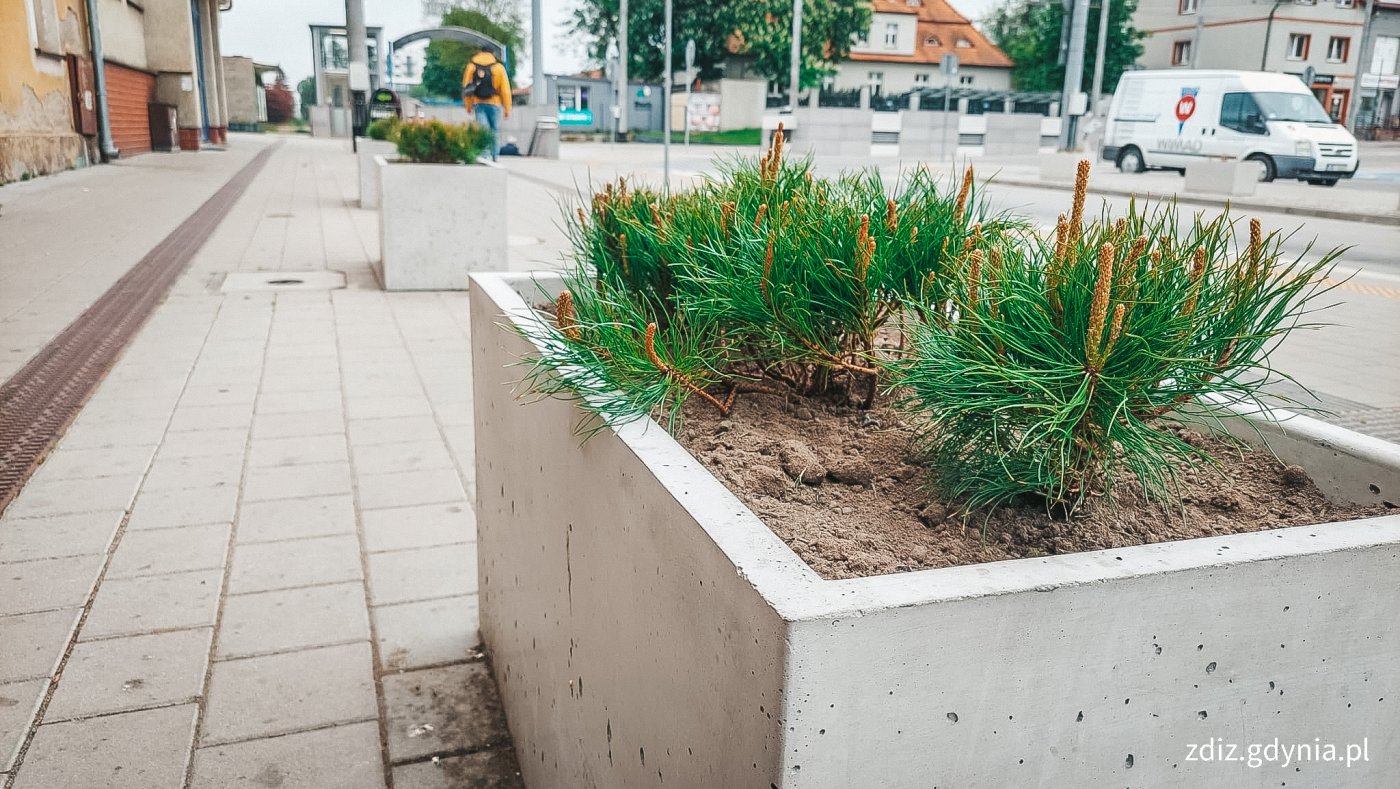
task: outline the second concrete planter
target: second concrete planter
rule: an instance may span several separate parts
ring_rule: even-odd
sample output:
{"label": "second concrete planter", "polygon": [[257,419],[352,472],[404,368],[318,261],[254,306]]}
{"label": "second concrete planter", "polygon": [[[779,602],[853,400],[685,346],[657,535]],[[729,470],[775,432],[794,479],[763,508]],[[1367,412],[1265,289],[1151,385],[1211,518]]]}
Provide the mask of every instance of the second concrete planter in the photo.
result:
{"label": "second concrete planter", "polygon": [[377,269],[386,290],[466,290],[470,273],[508,269],[507,214],[506,204],[507,172],[499,167],[481,164],[417,164],[392,162],[381,156],[375,157],[381,198],[380,215],[381,260]]}
{"label": "second concrete planter", "polygon": [[370,209],[379,207],[379,183],[375,157],[383,156],[390,160],[397,155],[397,148],[394,142],[365,138],[356,138],[356,151],[358,168],[359,202],[361,208]]}
{"label": "second concrete planter", "polygon": [[[474,276],[471,299],[481,620],[527,785],[542,787],[1051,787],[1276,787],[1281,784],[1358,789],[1396,785],[1400,730],[1400,634],[1394,624],[1400,600],[1400,516],[838,581],[821,579],[700,463],[650,420],[606,428],[584,444],[573,431],[581,415],[576,405],[511,391],[532,343],[502,325],[539,326],[532,305],[560,287],[557,275]],[[1260,428],[1283,459],[1305,465],[1325,494],[1340,501],[1400,501],[1400,448],[1299,416],[1276,425],[1241,415],[1233,426],[1249,437]],[[1220,760],[1223,747],[1239,758],[1273,742],[1365,747],[1368,760],[1342,763]]]}

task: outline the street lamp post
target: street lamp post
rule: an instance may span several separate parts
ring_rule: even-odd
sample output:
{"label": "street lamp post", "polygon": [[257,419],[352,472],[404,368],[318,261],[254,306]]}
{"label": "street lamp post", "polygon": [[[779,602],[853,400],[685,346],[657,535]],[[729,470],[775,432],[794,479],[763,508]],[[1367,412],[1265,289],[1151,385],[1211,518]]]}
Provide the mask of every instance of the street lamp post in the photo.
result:
{"label": "street lamp post", "polygon": [[543,62],[543,27],[542,0],[531,0],[531,40],[532,82],[530,100],[532,106],[541,107],[547,105],[548,101]]}
{"label": "street lamp post", "polygon": [[367,94],[371,87],[370,82],[363,0],[345,0],[347,41],[349,49],[349,67],[348,80],[352,98],[352,139],[363,135],[368,113]]}
{"label": "street lamp post", "polygon": [[671,105],[673,75],[672,44],[672,0],[664,0],[664,42],[663,83],[663,192],[669,195],[670,177],[671,120],[673,112]]}
{"label": "street lamp post", "polygon": [[803,5],[803,0],[794,0],[791,42],[791,54],[789,92],[789,106],[794,112],[798,108],[802,59],[801,48]]}
{"label": "street lamp post", "polygon": [[1073,150],[1075,146],[1075,133],[1076,103],[1082,90],[1082,83],[1089,4],[1089,0],[1074,0],[1072,5],[1069,44],[1066,62],[1066,70],[1061,102],[1062,136],[1061,146],[1062,150]]}
{"label": "street lamp post", "polygon": [[628,0],[620,0],[619,37],[618,83],[621,87],[622,98],[619,102],[619,114],[617,126],[617,134],[623,138],[629,133],[629,111],[632,97],[627,96],[629,81],[629,43],[628,38],[629,18]]}

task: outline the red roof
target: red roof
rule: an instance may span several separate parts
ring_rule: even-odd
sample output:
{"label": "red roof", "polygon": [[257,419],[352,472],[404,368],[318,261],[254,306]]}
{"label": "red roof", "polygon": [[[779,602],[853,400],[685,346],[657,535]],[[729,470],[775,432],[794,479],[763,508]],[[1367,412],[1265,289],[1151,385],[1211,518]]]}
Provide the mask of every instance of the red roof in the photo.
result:
{"label": "red roof", "polygon": [[[902,54],[879,52],[850,52],[849,59],[853,61],[903,63],[938,64],[946,53],[955,53],[959,58],[960,65],[1002,68],[1009,68],[1014,65],[1010,58],[973,26],[971,22],[952,8],[946,0],[913,0],[914,4],[909,0],[872,0],[873,10],[878,13],[917,15],[918,20],[914,54]],[[966,42],[967,46],[958,46],[959,39]]]}

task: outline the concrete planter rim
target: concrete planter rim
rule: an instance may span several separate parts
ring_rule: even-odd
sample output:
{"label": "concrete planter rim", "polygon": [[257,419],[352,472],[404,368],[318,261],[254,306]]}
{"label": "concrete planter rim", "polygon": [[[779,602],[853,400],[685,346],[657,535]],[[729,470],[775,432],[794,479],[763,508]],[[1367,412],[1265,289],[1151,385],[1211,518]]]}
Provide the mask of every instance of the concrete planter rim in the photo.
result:
{"label": "concrete planter rim", "polygon": [[[866,611],[949,602],[963,599],[1035,592],[1132,578],[1361,549],[1400,541],[1400,514],[1281,528],[1243,534],[1189,539],[1053,556],[1016,559],[850,579],[826,580],[817,574],[719,480],[652,419],[643,419],[608,427],[706,532],[742,576],[784,620],[791,622],[860,615]],[[1267,414],[1221,402],[1243,419],[1257,421],[1261,415],[1280,421],[1294,436],[1340,450],[1400,474],[1400,446],[1278,408]],[[563,280],[557,272],[473,273],[473,285],[504,309],[503,323],[544,326],[542,319],[521,294],[529,289],[543,293]]]}

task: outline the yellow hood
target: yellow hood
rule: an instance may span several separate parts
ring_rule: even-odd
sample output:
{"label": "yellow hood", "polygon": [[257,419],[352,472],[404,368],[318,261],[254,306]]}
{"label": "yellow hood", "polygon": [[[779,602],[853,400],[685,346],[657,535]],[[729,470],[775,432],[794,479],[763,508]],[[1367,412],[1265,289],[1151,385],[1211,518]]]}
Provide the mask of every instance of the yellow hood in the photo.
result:
{"label": "yellow hood", "polygon": [[477,65],[490,65],[499,61],[491,52],[483,50],[478,52],[472,57],[470,62]]}

